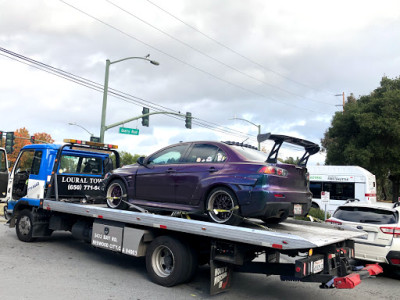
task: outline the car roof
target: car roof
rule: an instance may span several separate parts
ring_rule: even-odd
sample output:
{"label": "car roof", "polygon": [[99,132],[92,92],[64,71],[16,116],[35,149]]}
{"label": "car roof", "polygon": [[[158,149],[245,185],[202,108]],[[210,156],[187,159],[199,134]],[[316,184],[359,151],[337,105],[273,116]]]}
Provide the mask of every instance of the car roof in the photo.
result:
{"label": "car roof", "polygon": [[344,207],[358,207],[375,208],[379,209],[392,210],[392,211],[396,210],[400,212],[400,205],[396,207],[394,207],[395,203],[382,202],[378,202],[370,203],[354,201],[355,202],[350,202],[342,205],[337,208]]}

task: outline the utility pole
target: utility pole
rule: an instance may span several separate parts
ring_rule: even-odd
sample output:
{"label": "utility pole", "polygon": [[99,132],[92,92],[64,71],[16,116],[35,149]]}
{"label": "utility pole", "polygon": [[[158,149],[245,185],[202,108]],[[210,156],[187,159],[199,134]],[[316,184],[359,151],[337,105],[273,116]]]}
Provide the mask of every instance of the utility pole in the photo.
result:
{"label": "utility pole", "polygon": [[342,96],[343,100],[342,105],[334,105],[337,106],[342,106],[342,110],[344,113],[345,99],[345,94],[343,91],[342,94],[337,94],[334,96]]}

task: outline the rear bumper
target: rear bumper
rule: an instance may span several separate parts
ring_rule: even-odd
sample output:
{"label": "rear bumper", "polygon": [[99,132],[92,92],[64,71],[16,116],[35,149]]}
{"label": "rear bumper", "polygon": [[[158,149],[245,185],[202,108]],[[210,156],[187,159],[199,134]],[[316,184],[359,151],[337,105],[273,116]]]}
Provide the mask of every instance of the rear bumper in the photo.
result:
{"label": "rear bumper", "polygon": [[[251,197],[247,197],[246,201],[240,201],[240,194],[239,197],[239,203],[241,210],[242,217],[280,217],[284,211],[284,213],[290,216],[305,216],[311,207],[312,199],[310,194],[306,192],[303,193],[293,192],[273,191],[257,190],[252,190]],[[294,210],[295,204],[297,209],[301,207],[301,214]]]}
{"label": "rear bumper", "polygon": [[376,262],[381,263],[389,263],[388,259],[387,258],[389,252],[390,254],[390,246],[376,246],[376,245],[359,242],[355,241],[355,258],[361,260]]}
{"label": "rear bumper", "polygon": [[387,260],[390,265],[400,267],[400,251],[390,251],[387,256]]}

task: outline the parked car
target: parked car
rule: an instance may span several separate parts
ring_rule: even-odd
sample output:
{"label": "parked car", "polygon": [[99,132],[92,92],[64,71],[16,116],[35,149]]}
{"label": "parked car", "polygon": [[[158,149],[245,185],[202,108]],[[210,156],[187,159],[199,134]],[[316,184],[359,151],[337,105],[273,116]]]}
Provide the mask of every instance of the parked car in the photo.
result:
{"label": "parked car", "polygon": [[[113,171],[107,175],[103,186],[107,199],[107,205],[112,208],[127,209],[130,203],[154,211],[180,211],[199,214],[207,214],[212,221],[225,224],[239,224],[243,217],[249,217],[260,218],[266,222],[277,223],[293,215],[305,216],[310,208],[312,195],[309,189],[308,173],[305,166],[310,155],[319,151],[319,146],[307,141],[287,136],[266,134],[258,137],[260,141],[267,138],[276,142],[269,155],[252,146],[241,143],[208,141],[186,142],[175,144],[162,149],[146,157],[139,157],[137,164],[127,166]],[[299,145],[305,148],[305,152],[298,165],[293,165],[278,163],[277,159],[280,146],[285,142]]]}
{"label": "parked car", "polygon": [[326,220],[326,222],[341,225],[347,225],[367,232],[369,237],[361,238],[355,238],[355,258],[361,260],[387,264],[400,270],[400,203],[382,203],[384,202],[368,203],[355,201],[351,201],[337,208],[332,217]]}

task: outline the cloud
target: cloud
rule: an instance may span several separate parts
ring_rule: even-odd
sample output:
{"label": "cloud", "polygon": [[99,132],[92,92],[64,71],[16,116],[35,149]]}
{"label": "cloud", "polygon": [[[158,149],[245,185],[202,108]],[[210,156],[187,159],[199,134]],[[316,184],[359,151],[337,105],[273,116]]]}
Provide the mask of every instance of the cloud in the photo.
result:
{"label": "cloud", "polygon": [[[120,149],[134,153],[148,154],[159,148],[179,141],[200,139],[225,140],[243,140],[246,133],[250,143],[256,145],[257,128],[253,125],[231,120],[234,116],[241,117],[261,126],[263,132],[290,134],[317,142],[322,138],[334,113],[340,109],[341,98],[333,96],[340,93],[360,95],[367,94],[377,87],[382,76],[396,77],[400,68],[400,4],[396,1],[377,2],[373,1],[337,1],[331,4],[318,1],[291,1],[283,3],[262,0],[240,1],[151,1],[176,16],[169,15],[147,1],[135,1],[109,0],[130,13],[123,11],[107,1],[89,1],[65,0],[82,12],[60,1],[31,1],[27,3],[18,0],[4,2],[0,14],[0,43],[2,47],[71,73],[87,78],[101,85],[104,81],[106,59],[113,61],[126,57],[150,55],[161,64],[156,67],[143,60],[131,60],[111,65],[109,81],[110,87],[135,97],[131,100],[115,98],[109,93],[107,111],[107,125],[140,115],[144,105],[184,113],[190,111],[198,121],[190,131],[184,127],[184,120],[169,116],[155,115],[150,117],[150,128],[141,127],[140,120],[124,124],[128,127],[140,129],[140,135],[134,137],[118,134],[118,128],[108,130],[105,135],[108,142],[120,145]],[[25,127],[31,132],[49,132],[58,143],[66,137],[88,138],[89,134],[77,126],[69,126],[68,122],[76,122],[98,136],[103,94],[22,64],[0,55],[0,69],[3,75],[0,84],[1,109],[8,112],[2,117],[1,130],[12,130]],[[182,23],[177,18],[198,29],[201,33]],[[207,128],[200,126],[198,122],[206,124]]]}

